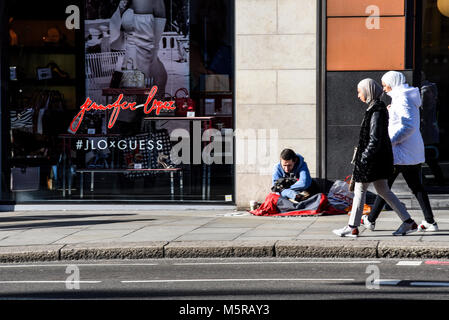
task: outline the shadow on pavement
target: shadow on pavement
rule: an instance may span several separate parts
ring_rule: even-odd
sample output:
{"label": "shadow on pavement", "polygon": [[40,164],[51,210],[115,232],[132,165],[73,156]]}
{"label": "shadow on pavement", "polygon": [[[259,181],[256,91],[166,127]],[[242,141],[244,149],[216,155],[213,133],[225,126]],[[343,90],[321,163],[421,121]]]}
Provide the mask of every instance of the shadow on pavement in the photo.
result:
{"label": "shadow on pavement", "polygon": [[132,216],[136,214],[88,214],[70,215],[60,214],[58,215],[30,215],[24,216],[4,217],[0,217],[0,223],[5,222],[25,221],[28,220],[45,220],[56,219],[60,220],[65,219],[76,219],[96,217],[115,216]]}
{"label": "shadow on pavement", "polygon": [[[0,222],[18,222],[18,223],[5,225],[0,225],[0,229],[7,230],[19,229],[34,228],[68,227],[73,226],[80,226],[97,225],[118,223],[139,222],[153,221],[157,219],[127,219],[125,218],[120,220],[116,219],[112,220],[89,220],[81,221],[77,220],[61,221],[46,221],[53,219],[57,220],[66,219],[80,219],[96,217],[103,217],[136,216],[133,214],[111,214],[113,215],[104,214],[102,215],[87,215],[55,216],[39,216],[23,217],[27,219],[18,219],[14,218],[10,219],[1,218]],[[27,220],[47,220],[44,222],[38,222],[20,223]]]}

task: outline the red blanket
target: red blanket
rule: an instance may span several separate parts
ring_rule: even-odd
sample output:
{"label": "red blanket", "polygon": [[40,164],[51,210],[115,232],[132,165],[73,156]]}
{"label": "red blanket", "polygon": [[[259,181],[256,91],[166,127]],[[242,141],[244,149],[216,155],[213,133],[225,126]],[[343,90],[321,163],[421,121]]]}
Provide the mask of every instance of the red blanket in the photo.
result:
{"label": "red blanket", "polygon": [[263,204],[255,210],[249,212],[254,215],[261,216],[298,216],[321,215],[346,214],[346,212],[335,208],[330,204],[325,194],[321,193],[315,195],[306,200],[295,203],[287,199],[283,198],[277,193],[270,193],[266,198]]}

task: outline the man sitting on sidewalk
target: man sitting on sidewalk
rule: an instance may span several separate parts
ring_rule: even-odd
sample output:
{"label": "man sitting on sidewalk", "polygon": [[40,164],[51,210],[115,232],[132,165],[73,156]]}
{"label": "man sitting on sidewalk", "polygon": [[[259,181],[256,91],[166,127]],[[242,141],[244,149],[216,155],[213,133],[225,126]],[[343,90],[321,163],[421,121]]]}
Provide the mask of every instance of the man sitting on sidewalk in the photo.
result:
{"label": "man sitting on sidewalk", "polygon": [[272,177],[272,192],[279,192],[282,197],[297,201],[301,201],[309,197],[317,192],[315,185],[312,179],[307,165],[302,156],[289,149],[284,149],[280,155],[280,162],[275,165]]}

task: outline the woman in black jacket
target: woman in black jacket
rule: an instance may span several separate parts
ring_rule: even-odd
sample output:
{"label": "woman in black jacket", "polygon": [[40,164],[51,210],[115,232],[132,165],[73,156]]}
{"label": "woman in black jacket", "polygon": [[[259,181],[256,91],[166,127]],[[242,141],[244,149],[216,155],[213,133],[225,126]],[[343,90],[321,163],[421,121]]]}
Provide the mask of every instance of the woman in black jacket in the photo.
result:
{"label": "woman in black jacket", "polygon": [[382,88],[378,83],[371,79],[364,79],[357,85],[358,95],[359,99],[368,105],[361,127],[359,140],[356,153],[353,161],[354,165],[354,169],[352,178],[355,183],[353,203],[348,225],[340,229],[332,230],[337,235],[342,236],[357,237],[366,198],[366,193],[370,183],[373,183],[377,193],[389,204],[398,215],[403,222],[399,228],[393,235],[403,235],[417,230],[417,225],[411,218],[405,207],[391,191],[387,183],[387,179],[391,176],[393,168],[393,158],[391,142],[388,133],[388,112],[386,106],[380,99],[382,92]]}

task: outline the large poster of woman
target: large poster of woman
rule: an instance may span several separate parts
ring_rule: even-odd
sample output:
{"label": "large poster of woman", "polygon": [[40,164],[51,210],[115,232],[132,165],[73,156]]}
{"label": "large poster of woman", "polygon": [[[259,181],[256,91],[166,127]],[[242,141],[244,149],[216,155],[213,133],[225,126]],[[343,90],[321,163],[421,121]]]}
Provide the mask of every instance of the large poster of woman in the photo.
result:
{"label": "large poster of woman", "polygon": [[125,69],[136,69],[143,73],[145,78],[145,88],[156,84],[159,89],[157,98],[161,99],[167,94],[173,96],[178,89],[183,88],[189,89],[189,28],[188,24],[189,6],[189,0],[86,0],[85,38],[86,52],[86,92],[88,97],[99,103],[106,103],[106,99],[102,95],[102,89],[110,87],[113,73]]}

